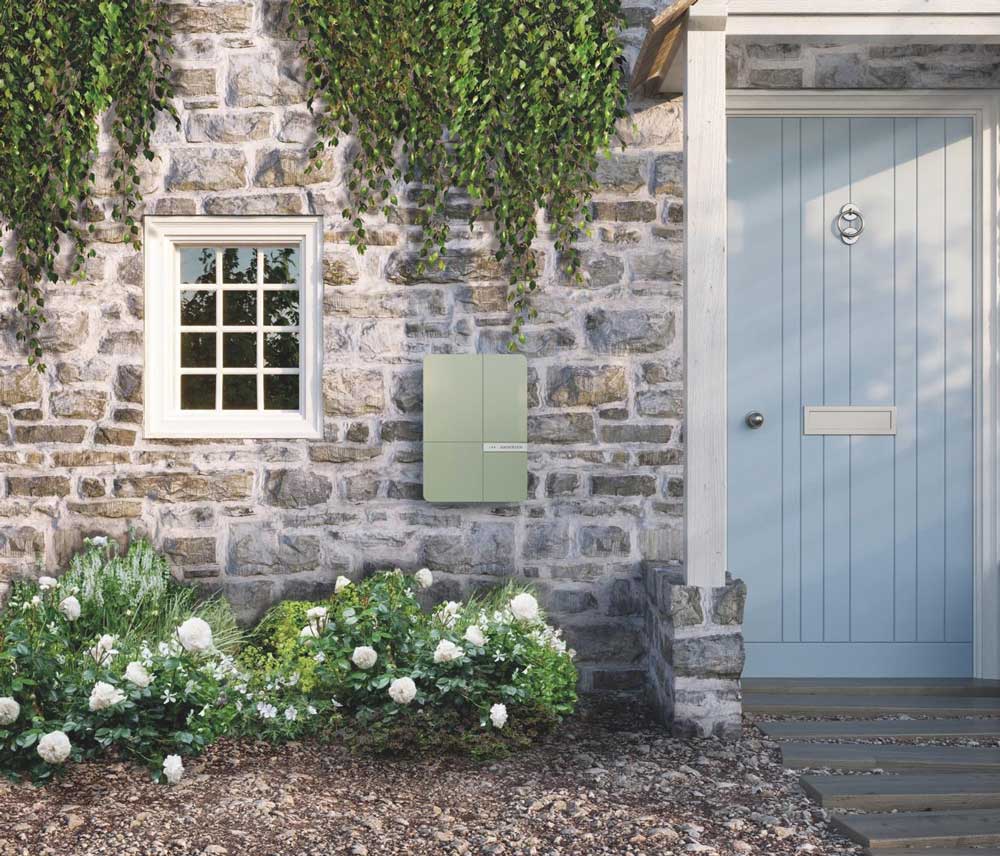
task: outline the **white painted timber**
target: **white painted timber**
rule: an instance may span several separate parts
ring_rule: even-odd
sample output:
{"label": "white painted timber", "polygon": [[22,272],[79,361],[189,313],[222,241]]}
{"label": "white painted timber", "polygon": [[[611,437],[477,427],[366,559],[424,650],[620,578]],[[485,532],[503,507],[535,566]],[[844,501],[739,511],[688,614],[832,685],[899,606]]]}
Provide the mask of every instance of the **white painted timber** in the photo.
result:
{"label": "white painted timber", "polygon": [[685,206],[694,222],[714,224],[711,229],[685,229],[685,300],[686,428],[685,483],[687,492],[685,513],[687,581],[689,585],[723,586],[727,564],[726,460],[727,456],[726,375],[727,326],[726,321],[727,268],[726,251],[727,190],[726,183],[727,134],[726,127],[725,0],[702,0],[689,11],[685,58]]}

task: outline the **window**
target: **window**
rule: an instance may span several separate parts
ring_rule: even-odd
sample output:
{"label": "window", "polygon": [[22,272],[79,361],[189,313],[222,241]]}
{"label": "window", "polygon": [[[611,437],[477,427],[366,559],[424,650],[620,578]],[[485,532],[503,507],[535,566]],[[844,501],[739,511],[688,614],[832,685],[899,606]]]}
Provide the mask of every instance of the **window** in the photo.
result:
{"label": "window", "polygon": [[285,438],[322,436],[322,334],[321,223],[318,217],[149,217],[145,218],[146,324],[145,420],[148,437],[208,437]]}

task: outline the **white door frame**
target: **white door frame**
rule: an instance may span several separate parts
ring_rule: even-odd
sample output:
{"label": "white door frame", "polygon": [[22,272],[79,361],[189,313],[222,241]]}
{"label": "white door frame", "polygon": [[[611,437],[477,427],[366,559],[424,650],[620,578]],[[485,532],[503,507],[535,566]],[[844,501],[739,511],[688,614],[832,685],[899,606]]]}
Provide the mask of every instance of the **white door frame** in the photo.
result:
{"label": "white door frame", "polygon": [[[997,95],[989,91],[762,91],[740,90],[727,93],[727,116],[912,116],[967,117],[974,121],[974,230],[975,236],[974,281],[979,283],[979,298],[974,301],[974,433],[974,626],[973,630],[974,676],[984,678],[1000,678],[1000,585],[998,569],[998,449],[998,361],[997,348],[998,298],[997,239],[998,217],[998,118],[1000,107]],[[688,289],[688,303],[699,303],[700,295],[696,289]],[[698,228],[689,221],[687,229]]]}

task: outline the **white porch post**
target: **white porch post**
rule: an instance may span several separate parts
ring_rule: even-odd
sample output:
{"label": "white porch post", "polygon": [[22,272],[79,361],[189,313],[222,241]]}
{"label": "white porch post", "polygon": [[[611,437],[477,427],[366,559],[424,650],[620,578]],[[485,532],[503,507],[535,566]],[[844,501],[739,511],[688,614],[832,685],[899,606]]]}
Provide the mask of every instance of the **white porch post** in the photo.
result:
{"label": "white porch post", "polygon": [[684,312],[686,381],[685,530],[687,584],[691,586],[723,586],[727,567],[726,539],[727,517],[727,404],[726,237],[727,195],[726,70],[725,65],[727,0],[700,0],[690,9],[686,41],[684,146],[685,160],[685,203],[686,211]]}

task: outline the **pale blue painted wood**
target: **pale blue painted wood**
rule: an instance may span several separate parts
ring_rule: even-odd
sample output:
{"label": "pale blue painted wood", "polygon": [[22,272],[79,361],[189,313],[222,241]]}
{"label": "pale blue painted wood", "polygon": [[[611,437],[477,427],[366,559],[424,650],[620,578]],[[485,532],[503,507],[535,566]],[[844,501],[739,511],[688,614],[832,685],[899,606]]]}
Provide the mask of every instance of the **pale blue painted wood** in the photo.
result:
{"label": "pale blue painted wood", "polygon": [[783,487],[782,505],[782,596],[783,640],[794,641],[801,639],[801,435],[802,416],[800,404],[801,374],[801,256],[802,234],[801,143],[801,118],[786,118],[781,121],[782,197],[781,274],[782,358],[782,391],[780,405],[781,460]]}
{"label": "pale blue painted wood", "polygon": [[[769,119],[740,119],[735,130],[741,142],[729,172],[729,216],[733,222],[731,251],[742,262],[729,270],[729,317],[743,317],[747,322],[736,326],[729,338],[729,423],[729,514],[744,522],[739,541],[741,551],[758,558],[746,568],[746,579],[754,606],[746,626],[755,639],[781,640],[782,628],[781,564],[782,543],[780,512],[782,488],[781,479],[773,476],[781,470],[781,259],[780,240],[757,240],[762,230],[770,230],[781,209],[781,122]],[[766,420],[762,429],[750,432],[743,423],[747,412],[760,409]]]}
{"label": "pale blue painted wood", "polygon": [[945,400],[944,396],[945,364],[945,122],[944,118],[925,118],[917,123],[918,174],[917,227],[918,266],[917,299],[918,405],[917,424],[917,637],[919,641],[933,642],[944,641],[945,493]]}
{"label": "pale blue painted wood", "polygon": [[973,520],[974,509],[973,452],[973,293],[973,219],[971,206],[965,201],[973,198],[973,174],[972,119],[950,117],[946,122],[946,289],[947,321],[945,333],[946,377],[946,532],[945,607],[945,641],[964,642],[972,640]]}
{"label": "pale blue painted wood", "polygon": [[[824,438],[824,543],[825,563],[824,586],[824,640],[829,641],[850,641],[851,588],[850,553],[851,548],[850,459],[851,437],[829,436]],[[826,236],[824,244],[824,404],[830,405],[850,401],[851,314],[850,253],[831,235]],[[832,225],[836,222],[841,206],[851,198],[850,179],[851,132],[849,118],[826,118],[824,122],[824,158],[825,222]]]}
{"label": "pale blue painted wood", "polygon": [[[851,120],[851,199],[861,208],[867,225],[862,240],[848,249],[850,268],[850,405],[892,405],[894,398],[894,343],[892,333],[894,302],[893,264],[894,258],[894,136],[892,118],[860,118]],[[857,642],[888,642],[893,640],[894,589],[891,515],[894,487],[894,442],[891,436],[850,437],[850,640]]]}
{"label": "pale blue painted wood", "polygon": [[[748,675],[955,676],[971,674],[973,461],[972,312],[972,127],[966,120],[904,119],[732,119],[730,167],[730,450],[730,570],[748,581]],[[897,437],[801,437],[802,404],[897,404]],[[867,228],[860,244],[846,248],[833,228],[841,204],[852,199],[865,211]],[[752,408],[765,412],[765,428],[751,432],[742,421]]]}
{"label": "pale blue painted wood", "polygon": [[[801,370],[801,394],[796,404],[824,402],[824,355],[822,345],[824,338],[824,246],[830,232],[830,225],[826,218],[824,184],[824,119],[804,117],[801,121],[802,137],[801,161],[802,179],[802,288],[801,309],[803,346],[799,355]],[[801,507],[800,524],[802,543],[801,573],[801,640],[806,641],[824,641],[824,436],[802,436],[800,440],[801,479],[800,484]],[[788,361],[795,362],[792,354]]]}
{"label": "pale blue painted wood", "polygon": [[895,588],[894,639],[900,642],[916,642],[917,552],[917,472],[916,468],[917,380],[918,371],[916,345],[917,305],[917,119],[897,117],[894,121],[895,170],[895,229],[894,272],[895,294],[894,323],[895,360],[894,365],[895,400],[897,411],[896,455],[894,485],[894,568]]}

